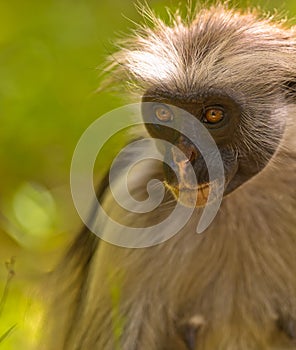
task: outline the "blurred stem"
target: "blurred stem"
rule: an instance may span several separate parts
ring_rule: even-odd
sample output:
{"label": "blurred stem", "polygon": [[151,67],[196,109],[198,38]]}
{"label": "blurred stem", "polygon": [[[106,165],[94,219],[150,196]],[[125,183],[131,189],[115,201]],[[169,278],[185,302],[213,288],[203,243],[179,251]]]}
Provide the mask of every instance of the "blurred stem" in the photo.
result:
{"label": "blurred stem", "polygon": [[10,334],[16,326],[17,325],[14,325],[10,327],[4,334],[0,336],[0,343],[6,339]]}
{"label": "blurred stem", "polygon": [[[7,271],[7,276],[4,288],[1,299],[0,300],[0,317],[2,313],[6,302],[10,285],[11,281],[15,274],[14,266],[15,262],[15,258],[11,256],[10,260],[6,261],[5,264]],[[8,330],[9,333],[11,331],[13,327]]]}

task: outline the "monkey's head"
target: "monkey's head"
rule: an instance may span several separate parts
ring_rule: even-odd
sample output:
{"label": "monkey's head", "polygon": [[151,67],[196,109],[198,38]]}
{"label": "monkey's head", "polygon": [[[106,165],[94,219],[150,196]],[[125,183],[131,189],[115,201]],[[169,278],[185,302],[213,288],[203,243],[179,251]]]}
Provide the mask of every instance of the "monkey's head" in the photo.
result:
{"label": "monkey's head", "polygon": [[[259,173],[268,164],[280,145],[293,103],[293,93],[296,70],[296,54],[295,31],[286,29],[283,23],[278,23],[269,18],[259,18],[255,13],[242,13],[227,9],[223,5],[197,11],[184,21],[177,15],[171,16],[171,22],[168,26],[146,9],[145,16],[151,21],[151,26],[140,27],[115,55],[116,63],[113,67],[117,76],[125,79],[142,94],[143,107],[142,112],[150,136],[168,141],[164,151],[166,162],[164,166],[165,183],[176,197],[181,190],[186,194],[188,205],[202,206],[206,203],[211,186],[205,161],[200,151],[182,131],[192,127],[187,116],[189,114],[205,126],[217,145],[223,162],[225,181],[224,195],[228,194]],[[198,185],[193,185],[186,173],[189,165],[193,167]],[[181,157],[175,154],[175,146],[183,152]],[[197,193],[197,199],[192,204],[192,193]],[[178,131],[174,130],[178,122]]]}

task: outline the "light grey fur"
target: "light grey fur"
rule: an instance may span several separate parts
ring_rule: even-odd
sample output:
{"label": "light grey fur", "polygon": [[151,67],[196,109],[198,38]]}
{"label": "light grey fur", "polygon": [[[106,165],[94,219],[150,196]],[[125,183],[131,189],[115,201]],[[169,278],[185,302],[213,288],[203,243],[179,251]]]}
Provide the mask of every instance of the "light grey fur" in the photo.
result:
{"label": "light grey fur", "polygon": [[[296,332],[296,182],[296,100],[293,89],[288,93],[287,83],[296,78],[296,56],[295,31],[283,23],[272,18],[261,18],[253,12],[242,13],[218,6],[202,9],[182,20],[179,15],[173,16],[170,25],[165,24],[146,9],[146,16],[153,25],[139,27],[133,36],[120,44],[120,49],[113,57],[114,61],[108,69],[120,80],[124,79],[138,92],[154,87],[181,94],[194,92],[204,94],[214,89],[232,95],[242,107],[243,113],[239,131],[246,155],[253,152],[266,156],[264,150],[278,142],[277,137],[273,139],[267,131],[286,127],[276,153],[261,172],[224,198],[217,216],[209,228],[201,236],[195,233],[199,214],[197,209],[189,222],[176,236],[157,246],[141,249],[120,248],[101,241],[99,245],[94,237],[84,232],[57,270],[59,297],[54,300],[54,326],[50,335],[52,342],[46,342],[45,349],[152,350],[186,350],[186,346],[178,330],[180,325],[194,318],[203,320],[194,346],[195,350],[287,350],[296,348],[293,336]],[[128,225],[145,224],[149,225],[167,215],[173,204],[171,199],[149,215],[127,215],[112,200],[108,189],[104,196],[105,207],[116,217]],[[161,167],[149,164],[135,183],[133,190],[139,194],[145,193],[148,180],[160,175]],[[283,321],[284,331],[278,325]]]}

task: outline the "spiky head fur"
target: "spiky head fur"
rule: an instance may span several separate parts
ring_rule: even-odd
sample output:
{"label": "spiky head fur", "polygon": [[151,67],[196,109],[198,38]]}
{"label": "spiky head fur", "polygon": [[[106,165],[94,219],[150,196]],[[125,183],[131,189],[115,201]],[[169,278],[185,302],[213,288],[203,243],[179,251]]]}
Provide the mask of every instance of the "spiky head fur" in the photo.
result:
{"label": "spiky head fur", "polygon": [[[110,64],[107,70],[115,80],[123,81],[129,86],[131,91],[139,95],[151,89],[157,90],[164,94],[169,91],[171,95],[180,96],[219,94],[227,95],[241,107],[241,119],[231,146],[243,157],[258,153],[261,160],[267,163],[278,146],[285,125],[295,113],[296,49],[296,36],[295,28],[288,28],[287,23],[271,15],[262,16],[256,11],[239,11],[222,4],[204,7],[197,6],[195,10],[189,11],[185,19],[180,16],[179,12],[169,14],[170,19],[168,25],[146,7],[140,8],[144,18],[144,24],[138,26],[128,38],[118,42],[119,50],[112,55]],[[254,159],[254,163],[258,163],[259,159]]]}

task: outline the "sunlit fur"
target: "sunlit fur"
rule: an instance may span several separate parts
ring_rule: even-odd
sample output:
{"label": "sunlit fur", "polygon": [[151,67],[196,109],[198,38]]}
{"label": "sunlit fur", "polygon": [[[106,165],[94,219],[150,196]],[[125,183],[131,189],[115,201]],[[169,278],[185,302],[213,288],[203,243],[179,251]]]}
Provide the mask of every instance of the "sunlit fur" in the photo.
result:
{"label": "sunlit fur", "polygon": [[[107,74],[113,74],[113,81],[126,81],[133,91],[140,94],[153,87],[179,94],[193,93],[208,93],[213,89],[231,95],[243,108],[239,130],[241,143],[233,146],[250,156],[255,152],[264,159],[269,157],[267,150],[278,142],[277,130],[285,127],[277,152],[262,171],[225,198],[213,223],[202,235],[196,235],[195,230],[199,215],[198,210],[181,232],[166,242],[150,248],[130,249],[113,246],[98,239],[84,230],[73,245],[56,271],[55,295],[49,339],[45,341],[45,349],[152,350],[282,350],[295,349],[296,313],[296,102],[295,94],[296,60],[295,31],[284,22],[275,20],[271,17],[261,17],[253,12],[241,12],[219,5],[191,12],[184,21],[179,15],[172,15],[168,26],[146,9],[144,13],[146,24],[138,27],[131,37],[120,42],[118,51],[113,56]],[[106,189],[104,196],[105,207],[116,217],[128,225],[152,224],[166,215],[174,204],[174,200],[168,192],[168,201],[152,213],[141,216],[126,213],[115,204]],[[147,181],[161,173],[161,166],[145,168],[133,185],[134,192],[145,195]],[[193,342],[187,340],[193,320],[203,320]]]}

